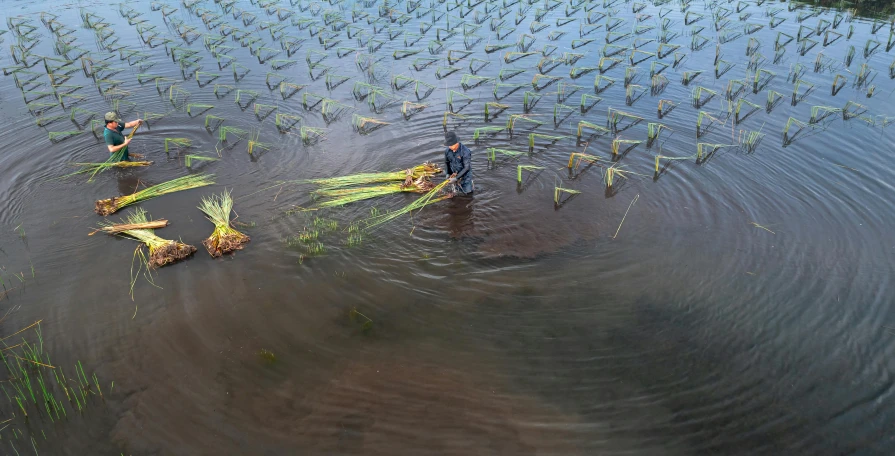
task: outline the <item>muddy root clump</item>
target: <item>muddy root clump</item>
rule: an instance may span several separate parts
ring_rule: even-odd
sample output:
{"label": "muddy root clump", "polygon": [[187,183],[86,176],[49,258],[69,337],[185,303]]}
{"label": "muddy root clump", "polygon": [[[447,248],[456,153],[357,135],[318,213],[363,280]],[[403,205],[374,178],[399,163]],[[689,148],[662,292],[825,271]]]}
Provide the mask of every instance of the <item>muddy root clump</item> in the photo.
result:
{"label": "muddy root clump", "polygon": [[99,215],[103,216],[107,216],[112,214],[116,212],[119,208],[117,203],[119,199],[118,197],[113,197],[113,198],[101,200],[97,200],[95,204],[95,212]]}
{"label": "muddy root clump", "polygon": [[196,247],[178,242],[172,241],[153,250],[150,255],[149,262],[150,266],[155,267],[159,267],[185,259],[197,251]]}
{"label": "muddy root clump", "polygon": [[215,258],[234,251],[243,249],[244,247],[250,240],[250,236],[240,233],[237,233],[218,236],[211,236],[203,241],[203,244],[211,256]]}

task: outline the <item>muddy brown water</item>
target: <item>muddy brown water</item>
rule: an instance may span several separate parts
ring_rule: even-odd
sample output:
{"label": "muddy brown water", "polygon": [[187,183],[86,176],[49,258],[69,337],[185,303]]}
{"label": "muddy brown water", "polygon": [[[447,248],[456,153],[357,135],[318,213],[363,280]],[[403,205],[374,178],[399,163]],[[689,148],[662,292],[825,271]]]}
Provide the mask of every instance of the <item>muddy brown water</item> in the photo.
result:
{"label": "muddy brown water", "polygon": [[[64,119],[39,128],[11,75],[1,78],[0,276],[4,282],[0,334],[9,334],[40,319],[46,353],[61,367],[81,363],[109,389],[84,412],[53,423],[36,412],[0,431],[2,454],[339,454],[652,455],[735,454],[892,455],[895,313],[892,309],[893,206],[891,132],[890,26],[840,10],[766,2],[691,4],[687,10],[707,17],[687,26],[680,3],[590,2],[579,9],[535,3],[516,18],[520,3],[509,5],[501,41],[490,28],[503,3],[481,3],[473,8],[433,2],[437,23],[414,45],[422,53],[395,61],[392,55],[432,17],[403,2],[388,5],[410,22],[372,26],[352,8],[379,17],[378,3],[237,3],[225,14],[221,5],[207,0],[190,6],[170,2],[168,19],[150,1],[130,4],[143,24],[131,25],[115,4],[54,2],[8,3],[7,16],[25,15],[37,29],[33,54],[53,56],[53,35],[39,20],[48,11],[74,30],[75,44],[118,67],[124,120],[165,113],[136,136],[131,149],[155,162],[150,168],[103,172],[90,184],[84,176],[58,179],[73,170],[71,162],[101,162],[108,154],[90,131],[54,144],[47,133],[81,128]],[[476,195],[443,202],[364,235],[360,245],[348,245],[346,227],[372,214],[407,205],[416,195],[398,195],[324,211],[300,212],[315,205],[308,185],[275,185],[281,182],[410,167],[428,160],[441,163],[442,122],[450,89],[474,98],[449,125],[473,151]],[[197,172],[215,173],[217,184],[140,203],[154,217],[171,221],[158,235],[198,246],[213,228],[197,208],[201,197],[231,189],[241,229],[253,238],[243,251],[214,260],[200,248],[188,261],[158,269],[153,286],[141,276],[129,296],[134,241],[88,233],[102,220],[92,210],[94,201]],[[522,157],[487,161],[487,147],[528,151],[527,129],[472,139],[475,128],[504,125],[510,114],[521,114],[540,55],[504,64],[503,52],[484,53],[485,45],[515,42],[523,32],[538,37],[531,49],[585,54],[573,65],[560,64],[548,73],[580,88],[563,103],[577,108],[583,92],[603,98],[593,109],[552,122],[558,84],[545,88],[530,114],[544,123],[533,132],[574,137],[579,119],[606,127],[609,107],[644,117],[644,121],[615,135],[592,136],[586,148],[573,138],[550,144],[542,140]],[[220,14],[219,22],[253,32],[264,48],[281,49],[265,23],[285,24],[282,34],[307,39],[283,73],[306,88],[287,100],[264,83],[269,68],[229,36],[222,44],[249,73],[236,82],[199,39],[186,44],[174,30],[189,27],[213,37],[200,15]],[[618,34],[643,24],[657,27],[612,43],[657,53],[663,25],[686,58],[673,67],[674,54],[636,64],[636,83],[647,91],[627,106],[624,81],[630,49],[606,75],[617,82],[595,95],[595,71],[573,80],[570,67],[597,67],[607,36],[605,17],[583,38],[581,25],[596,11],[624,19]],[[375,80],[354,64],[367,49],[341,29],[331,50],[290,20],[323,19],[329,10],[384,44],[373,54]],[[216,97],[214,83],[260,92],[256,101],[301,118],[301,125],[327,129],[324,141],[303,145],[297,127],[285,133],[235,103],[235,92]],[[465,91],[459,83],[473,57],[490,63],[477,75],[496,78],[503,67],[526,70],[505,82],[529,86],[499,101],[511,107],[488,123],[482,117],[484,101],[495,101],[492,82]],[[173,45],[199,52],[201,70],[221,77],[202,86],[160,47],[143,44],[137,28],[152,26]],[[107,51],[82,22],[79,7],[105,20],[123,47],[148,54],[143,71]],[[653,179],[654,156],[692,157],[699,143],[734,145],[742,129],[766,134],[755,152],[723,147],[705,161],[674,160]],[[835,113],[786,144],[782,132],[789,117],[808,123],[812,106],[844,107],[849,100],[867,107],[861,119]],[[728,32],[754,22],[764,28],[721,45],[722,59],[736,66],[715,78],[715,37],[710,8],[728,16]],[[222,117],[227,125],[254,131],[271,148],[248,154],[245,141],[223,143],[204,127],[206,113]],[[644,141],[617,162],[631,173],[607,192],[603,178],[613,137]],[[411,88],[395,91],[389,80],[400,73],[435,86],[423,111],[405,119],[400,102],[417,100]],[[794,39],[775,62],[775,38],[824,28],[823,19],[844,36],[825,46],[823,32],[803,57]],[[462,21],[471,26],[490,13],[474,34],[484,38],[447,78],[435,77],[450,49],[465,50]],[[138,72],[176,79],[191,102],[215,107],[193,117]],[[741,97],[761,107],[738,124],[726,116],[725,92],[731,79],[748,81]],[[82,85],[79,120],[111,108],[80,68],[66,84]],[[331,73],[351,78],[332,90],[309,75],[308,50],[326,52]],[[377,113],[351,93],[356,80],[378,85],[397,102]],[[353,108],[334,120],[301,106],[303,92],[327,96]],[[754,93],[746,48],[753,36],[774,79]],[[430,68],[417,72],[410,66],[448,25],[456,30]],[[791,72],[801,64],[813,91],[793,105]],[[650,94],[650,64],[656,60],[669,64],[665,91]],[[365,135],[352,130],[352,113],[384,120],[391,124]],[[570,152],[600,156],[599,164],[567,170]],[[719,93],[698,110],[689,100],[696,85]],[[324,251],[315,253],[294,238],[316,228]],[[720,119],[705,135],[695,137],[699,110]],[[647,149],[648,122],[659,122],[671,128]],[[164,153],[164,138],[189,138],[191,148]],[[219,155],[221,160],[184,166],[185,154]],[[692,26],[704,26],[705,48],[691,50]],[[556,186],[582,192],[556,206],[553,200]],[[0,421],[12,418],[17,409],[0,395]],[[867,84],[854,84],[863,63],[877,72]],[[543,166],[516,184],[518,164]],[[660,120],[655,109],[661,98],[678,105]],[[765,108],[768,89],[785,96],[769,113]],[[706,71],[687,87],[680,82],[684,71]],[[530,25],[542,11],[547,29],[531,34]],[[830,84],[837,73],[847,80],[835,96]],[[881,46],[865,57],[864,46],[873,37]],[[572,40],[593,38],[593,42],[572,50]],[[857,49],[850,66],[843,64],[850,45]],[[41,116],[71,113],[57,106]],[[547,36],[557,30],[569,32],[553,42]],[[9,54],[2,55],[4,68],[16,65]],[[768,14],[785,20],[771,29]],[[315,218],[337,223],[331,231]],[[340,59],[339,48],[357,49]]]}

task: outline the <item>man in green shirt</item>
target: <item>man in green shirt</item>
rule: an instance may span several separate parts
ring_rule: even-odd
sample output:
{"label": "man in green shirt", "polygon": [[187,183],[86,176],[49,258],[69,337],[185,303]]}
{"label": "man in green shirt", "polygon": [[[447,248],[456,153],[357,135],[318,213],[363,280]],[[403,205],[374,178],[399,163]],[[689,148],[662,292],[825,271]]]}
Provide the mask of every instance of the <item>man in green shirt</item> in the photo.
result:
{"label": "man in green shirt", "polygon": [[133,128],[143,123],[142,118],[128,123],[123,123],[120,117],[114,112],[107,112],[104,117],[105,125],[103,135],[110,154],[121,153],[121,161],[129,161],[129,156],[127,147],[131,139],[124,136],[122,132],[126,128]]}

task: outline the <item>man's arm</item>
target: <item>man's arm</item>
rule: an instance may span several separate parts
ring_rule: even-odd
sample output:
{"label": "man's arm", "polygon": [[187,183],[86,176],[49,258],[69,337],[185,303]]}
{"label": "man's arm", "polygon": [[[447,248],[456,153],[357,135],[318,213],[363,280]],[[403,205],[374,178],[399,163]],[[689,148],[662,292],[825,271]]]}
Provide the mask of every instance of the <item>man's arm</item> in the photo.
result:
{"label": "man's arm", "polygon": [[445,165],[444,170],[446,178],[447,177],[449,177],[451,172],[450,163],[448,153],[453,153],[449,151],[445,153]]}
{"label": "man's arm", "polygon": [[108,149],[110,153],[115,153],[119,151],[128,145],[131,140],[130,138],[125,138],[125,142],[120,145],[115,146],[111,145],[107,145]]}
{"label": "man's arm", "polygon": [[127,128],[132,128],[137,126],[143,123],[143,121],[142,119],[138,119],[136,120],[131,122],[125,123],[124,127]]}

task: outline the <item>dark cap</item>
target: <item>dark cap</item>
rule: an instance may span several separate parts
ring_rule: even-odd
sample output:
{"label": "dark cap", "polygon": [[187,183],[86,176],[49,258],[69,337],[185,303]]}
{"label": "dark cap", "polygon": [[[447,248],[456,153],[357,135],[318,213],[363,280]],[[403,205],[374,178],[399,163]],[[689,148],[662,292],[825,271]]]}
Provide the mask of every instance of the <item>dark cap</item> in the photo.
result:
{"label": "dark cap", "polygon": [[458,143],[459,142],[456,133],[452,132],[449,132],[445,134],[445,139],[444,146],[448,146],[449,147],[454,145]]}

